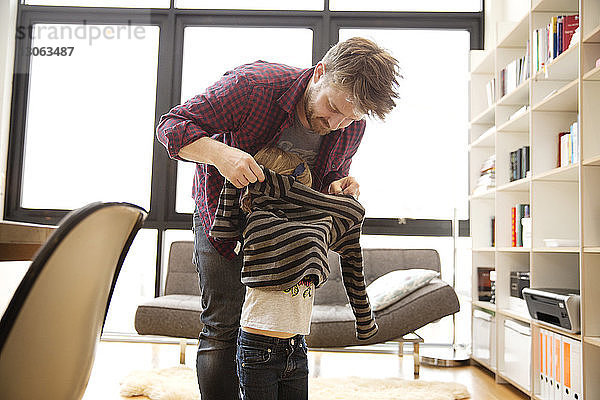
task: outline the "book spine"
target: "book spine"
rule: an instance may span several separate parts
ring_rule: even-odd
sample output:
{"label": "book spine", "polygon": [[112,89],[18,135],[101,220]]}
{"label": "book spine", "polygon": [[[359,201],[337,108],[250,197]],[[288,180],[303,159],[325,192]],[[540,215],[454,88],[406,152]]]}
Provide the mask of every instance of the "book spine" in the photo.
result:
{"label": "book spine", "polygon": [[516,247],[516,208],[512,206],[511,211],[511,243],[512,247]]}
{"label": "book spine", "polygon": [[523,216],[523,212],[522,204],[517,204],[515,207],[515,212],[516,216],[515,221],[515,228],[516,246],[518,247],[522,247],[522,228],[521,219]]}
{"label": "book spine", "polygon": [[558,44],[557,29],[557,22],[558,18],[556,17],[552,17],[551,20],[551,43],[552,59],[556,58],[558,52],[557,48]]}
{"label": "book spine", "polygon": [[521,173],[522,169],[522,148],[519,148],[516,152],[516,157],[515,176],[516,180],[522,179],[524,177]]}
{"label": "book spine", "polygon": [[572,162],[572,136],[570,133],[565,136],[567,136],[566,143],[566,147],[567,155],[566,159],[567,165],[568,165],[572,164],[573,160]]}
{"label": "book spine", "polygon": [[535,72],[539,71],[539,30],[536,29],[534,32],[533,42],[532,44],[533,64],[535,69],[534,73]]}
{"label": "book spine", "polygon": [[557,32],[557,56],[561,54],[564,50],[563,45],[563,20],[562,16],[556,17],[557,19],[557,28],[556,26]]}
{"label": "book spine", "polygon": [[521,174],[522,172],[522,177],[525,178],[527,177],[527,173],[530,169],[529,161],[530,157],[529,152],[530,154],[530,148],[529,146],[525,146],[523,147],[522,156],[522,167]]}
{"label": "book spine", "polygon": [[564,166],[563,162],[564,158],[564,143],[563,139],[564,135],[568,134],[568,132],[560,132],[558,135],[558,148],[557,167],[559,167]]}
{"label": "book spine", "polygon": [[580,161],[579,142],[579,138],[578,123],[576,122],[572,124],[571,129],[571,134],[573,138],[572,140],[573,142],[573,162],[576,163]]}
{"label": "book spine", "polygon": [[491,246],[494,247],[495,247],[495,217],[492,217],[491,220]]}
{"label": "book spine", "polygon": [[515,152],[510,152],[509,165],[509,178],[510,182],[514,181],[514,174],[515,156]]}

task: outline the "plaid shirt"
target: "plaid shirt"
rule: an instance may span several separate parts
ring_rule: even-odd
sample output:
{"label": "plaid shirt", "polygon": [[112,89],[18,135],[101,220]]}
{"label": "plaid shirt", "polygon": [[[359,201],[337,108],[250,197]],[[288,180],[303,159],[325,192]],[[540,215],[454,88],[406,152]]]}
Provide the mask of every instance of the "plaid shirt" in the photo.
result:
{"label": "plaid shirt", "polygon": [[[209,137],[254,155],[263,147],[277,144],[283,129],[293,125],[296,104],[302,97],[315,68],[300,69],[284,65],[258,61],[253,63],[240,66],[226,73],[222,78],[203,93],[175,107],[161,117],[157,129],[158,140],[165,146],[171,158],[184,161],[178,154],[181,148],[203,137]],[[348,175],[352,158],[356,152],[364,134],[365,120],[354,122],[346,128],[328,133],[322,140],[315,166],[312,171],[314,189],[322,192],[326,191],[330,183]],[[225,180],[214,166],[202,163],[197,163],[192,194],[202,221],[205,233],[215,248],[228,259],[235,257],[235,241],[219,241],[207,235],[214,221],[219,196]]]}

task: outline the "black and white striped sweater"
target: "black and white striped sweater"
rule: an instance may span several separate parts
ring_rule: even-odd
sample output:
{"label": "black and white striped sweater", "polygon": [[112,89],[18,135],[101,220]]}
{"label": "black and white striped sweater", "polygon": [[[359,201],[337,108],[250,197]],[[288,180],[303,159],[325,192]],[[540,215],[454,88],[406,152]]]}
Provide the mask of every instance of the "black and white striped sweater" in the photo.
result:
{"label": "black and white striped sweater", "polygon": [[242,240],[244,260],[242,271],[242,281],[246,286],[268,290],[287,290],[305,277],[313,276],[317,288],[323,285],[330,272],[327,255],[329,249],[339,253],[344,286],[356,319],[357,339],[368,339],[378,331],[367,296],[362,261],[362,253],[359,240],[365,210],[359,202],[350,196],[327,195],[316,191],[298,182],[294,177],[281,175],[263,167],[265,180],[248,185],[252,200],[251,212],[247,215],[244,230],[240,232],[240,190],[226,180],[221,192],[214,222],[210,234],[214,238],[229,240]]}

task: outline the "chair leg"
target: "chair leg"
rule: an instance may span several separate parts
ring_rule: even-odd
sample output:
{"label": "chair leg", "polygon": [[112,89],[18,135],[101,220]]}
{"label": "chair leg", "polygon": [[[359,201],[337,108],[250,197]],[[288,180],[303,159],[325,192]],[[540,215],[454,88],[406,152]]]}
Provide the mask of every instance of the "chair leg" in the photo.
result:
{"label": "chair leg", "polygon": [[420,366],[420,358],[419,354],[420,346],[419,342],[413,342],[413,349],[414,369],[414,376],[416,380],[417,378],[418,380],[420,371],[419,372]]}
{"label": "chair leg", "polygon": [[185,364],[186,348],[186,339],[180,339],[180,364],[184,365]]}
{"label": "chair leg", "polygon": [[398,355],[399,357],[403,357],[403,346],[404,342],[408,342],[412,343],[413,347],[414,373],[415,380],[419,378],[420,368],[420,353],[419,355],[420,347],[420,343],[424,342],[420,336],[414,332],[411,332],[396,340],[399,342]]}

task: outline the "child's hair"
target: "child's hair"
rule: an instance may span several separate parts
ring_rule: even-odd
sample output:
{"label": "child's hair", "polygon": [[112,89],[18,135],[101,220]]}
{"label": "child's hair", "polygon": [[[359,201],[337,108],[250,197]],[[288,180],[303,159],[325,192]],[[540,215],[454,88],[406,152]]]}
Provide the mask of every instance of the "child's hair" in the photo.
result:
{"label": "child's hair", "polygon": [[[312,176],[308,164],[299,155],[285,151],[277,147],[265,147],[258,152],[254,157],[257,163],[273,171],[282,175],[292,175],[293,173],[300,164],[304,164],[304,169],[296,178],[298,182],[310,187],[312,184]],[[241,200],[242,209],[246,212],[250,212],[251,198],[247,188],[246,188]]]}

